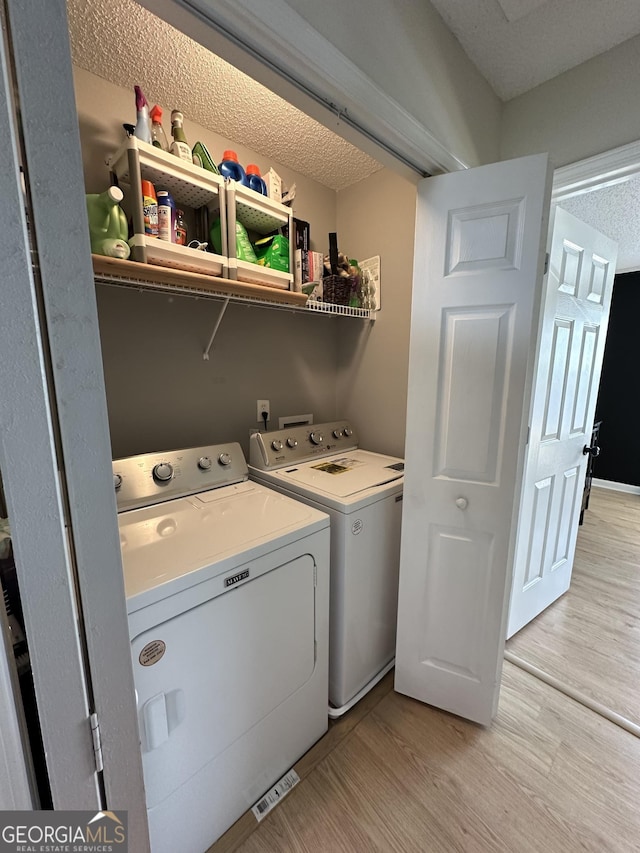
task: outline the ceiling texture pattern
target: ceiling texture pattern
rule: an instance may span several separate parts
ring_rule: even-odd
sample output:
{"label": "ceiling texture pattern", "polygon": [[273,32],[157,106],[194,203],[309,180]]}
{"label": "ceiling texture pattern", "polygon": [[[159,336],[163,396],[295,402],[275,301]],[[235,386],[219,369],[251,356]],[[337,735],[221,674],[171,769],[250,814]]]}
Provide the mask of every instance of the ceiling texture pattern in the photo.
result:
{"label": "ceiling texture pattern", "polygon": [[502,100],[507,101],[616,46],[640,33],[640,2],[636,0],[430,0],[466,53]]}
{"label": "ceiling texture pattern", "polygon": [[343,189],[382,169],[381,164],[258,83],[131,0],[67,0],[72,59],[77,66],[122,87],[131,89],[133,110],[133,85],[140,85],[152,104],[157,102],[167,110],[179,108],[187,118],[231,140],[240,142],[267,158],[283,164],[334,190]]}

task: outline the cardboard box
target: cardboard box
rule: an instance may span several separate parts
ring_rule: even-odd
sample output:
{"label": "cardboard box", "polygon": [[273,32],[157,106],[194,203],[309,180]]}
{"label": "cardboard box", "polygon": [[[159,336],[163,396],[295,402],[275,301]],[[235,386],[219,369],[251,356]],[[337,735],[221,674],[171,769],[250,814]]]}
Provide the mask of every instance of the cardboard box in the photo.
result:
{"label": "cardboard box", "polygon": [[267,194],[269,198],[279,203],[282,201],[282,181],[280,176],[271,168],[266,174],[262,176],[267,188]]}
{"label": "cardboard box", "polygon": [[307,282],[309,280],[308,276],[309,270],[308,264],[309,264],[308,252],[301,249],[296,249],[294,252],[294,278],[293,287],[294,291],[301,292],[302,284]]}

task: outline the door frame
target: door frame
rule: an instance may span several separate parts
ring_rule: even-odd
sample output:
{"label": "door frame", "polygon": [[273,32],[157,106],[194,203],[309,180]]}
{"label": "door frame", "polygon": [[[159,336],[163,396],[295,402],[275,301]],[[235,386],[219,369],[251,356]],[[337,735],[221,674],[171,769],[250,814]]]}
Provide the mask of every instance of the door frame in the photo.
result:
{"label": "door frame", "polygon": [[[8,225],[0,252],[10,293],[5,293],[6,304],[12,306],[11,321],[0,340],[4,424],[1,461],[46,758],[55,809],[128,809],[128,836],[133,850],[149,850],[144,790],[116,510],[112,481],[111,456],[99,332],[65,1],[49,0],[45,15],[40,0],[4,0],[3,14],[7,40],[0,45],[6,78],[1,96],[7,120],[2,129],[12,137],[0,147],[8,163],[0,178],[9,191],[0,213]],[[98,714],[105,771],[96,772],[90,715]],[[20,165],[24,170],[27,199],[21,189]],[[37,252],[37,268],[32,268],[32,251]]]}
{"label": "door frame", "polygon": [[640,175],[640,140],[555,169],[551,201],[560,203],[564,200],[630,180]]}

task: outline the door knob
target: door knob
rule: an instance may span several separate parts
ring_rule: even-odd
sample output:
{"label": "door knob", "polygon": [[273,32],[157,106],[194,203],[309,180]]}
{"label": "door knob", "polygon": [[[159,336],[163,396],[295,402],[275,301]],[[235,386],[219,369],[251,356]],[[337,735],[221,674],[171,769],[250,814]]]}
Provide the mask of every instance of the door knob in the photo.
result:
{"label": "door knob", "polygon": [[466,509],[468,505],[468,501],[465,497],[460,497],[455,500],[455,502],[456,506],[460,509],[462,510]]}
{"label": "door knob", "polygon": [[591,455],[592,458],[598,457],[600,453],[600,447],[596,445],[592,446],[585,445],[583,448],[583,455]]}

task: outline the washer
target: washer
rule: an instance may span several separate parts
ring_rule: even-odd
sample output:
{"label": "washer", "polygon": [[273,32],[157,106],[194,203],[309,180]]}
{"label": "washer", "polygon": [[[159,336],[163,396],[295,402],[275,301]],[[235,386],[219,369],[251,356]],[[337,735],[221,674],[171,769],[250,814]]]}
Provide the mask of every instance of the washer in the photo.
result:
{"label": "washer", "polygon": [[331,518],[331,580],[330,609],[329,716],[340,716],[368,692],[394,664],[404,463],[401,459],[359,449],[356,431],[347,420],[312,426],[297,427],[251,435],[249,469],[251,478],[328,513]]}
{"label": "washer", "polygon": [[153,853],[204,852],[234,821],[258,800],[327,729],[329,565],[329,516],[250,480],[241,447],[234,443],[131,457],[113,463],[147,805]]}

